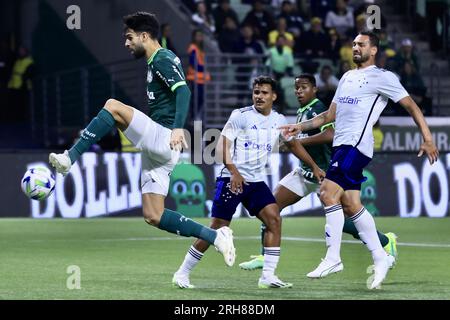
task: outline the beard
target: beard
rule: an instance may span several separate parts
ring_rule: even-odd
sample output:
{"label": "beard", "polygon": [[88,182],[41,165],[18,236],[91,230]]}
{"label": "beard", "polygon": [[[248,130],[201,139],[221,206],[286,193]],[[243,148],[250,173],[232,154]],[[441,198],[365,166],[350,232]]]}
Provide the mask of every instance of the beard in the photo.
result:
{"label": "beard", "polygon": [[361,53],[360,57],[358,58],[356,58],[353,54],[353,62],[357,64],[360,64],[365,62],[369,60],[370,56],[367,54],[365,55]]}
{"label": "beard", "polygon": [[133,55],[136,59],[139,59],[145,56],[145,50],[143,46],[142,45],[140,46],[136,46],[135,51],[134,49],[132,53]]}

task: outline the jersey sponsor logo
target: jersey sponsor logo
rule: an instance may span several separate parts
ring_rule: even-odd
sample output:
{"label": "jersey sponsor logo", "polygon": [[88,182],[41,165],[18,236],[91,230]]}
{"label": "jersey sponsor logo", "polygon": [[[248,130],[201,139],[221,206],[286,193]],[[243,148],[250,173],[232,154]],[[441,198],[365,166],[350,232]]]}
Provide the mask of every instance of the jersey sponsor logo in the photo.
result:
{"label": "jersey sponsor logo", "polygon": [[184,80],[184,76],[179,72],[178,68],[174,65],[172,65],[173,70],[176,74],[177,73],[181,80]]}
{"label": "jersey sponsor logo", "polygon": [[259,150],[265,150],[271,152],[272,150],[272,146],[270,143],[266,144],[258,144],[251,141],[248,141],[244,143],[244,147],[248,149]]}
{"label": "jersey sponsor logo", "polygon": [[339,103],[355,105],[359,104],[361,101],[362,100],[355,97],[345,96],[343,97],[338,97],[338,101]]}
{"label": "jersey sponsor logo", "polygon": [[154,100],[156,99],[154,95],[154,92],[151,92],[147,91],[147,96],[149,100]]}

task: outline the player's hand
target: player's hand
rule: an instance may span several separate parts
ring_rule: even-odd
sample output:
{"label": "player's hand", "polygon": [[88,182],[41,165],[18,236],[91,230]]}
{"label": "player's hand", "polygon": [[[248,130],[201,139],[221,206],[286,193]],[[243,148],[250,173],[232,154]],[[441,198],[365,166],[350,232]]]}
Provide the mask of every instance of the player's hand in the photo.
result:
{"label": "player's hand", "polygon": [[231,182],[230,191],[235,194],[238,194],[243,192],[243,186],[244,184],[248,185],[248,184],[245,180],[240,173],[235,173],[231,175],[230,182]]}
{"label": "player's hand", "polygon": [[313,174],[316,179],[317,180],[320,185],[324,179],[326,174],[323,170],[318,167],[317,167],[313,169]]}
{"label": "player's hand", "polygon": [[430,164],[432,164],[438,160],[439,152],[434,142],[430,141],[425,141],[427,142],[423,142],[419,150],[418,157],[421,157],[425,151],[429,160]]}
{"label": "player's hand", "polygon": [[177,128],[172,130],[170,141],[170,147],[171,149],[176,151],[180,151],[184,148],[187,149],[188,147],[185,137],[183,128],[182,129]]}
{"label": "player's hand", "polygon": [[297,123],[299,124],[290,124],[281,126],[277,129],[280,129],[282,134],[285,139],[290,139],[288,138],[298,135],[300,132],[301,134],[301,123]]}

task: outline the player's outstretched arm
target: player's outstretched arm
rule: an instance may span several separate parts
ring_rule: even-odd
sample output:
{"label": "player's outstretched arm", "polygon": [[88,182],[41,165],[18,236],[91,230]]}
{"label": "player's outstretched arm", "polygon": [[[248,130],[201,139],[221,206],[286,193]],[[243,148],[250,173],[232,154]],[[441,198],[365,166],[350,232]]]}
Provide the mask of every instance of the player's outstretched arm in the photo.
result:
{"label": "player's outstretched arm", "polygon": [[245,180],[240,173],[237,168],[233,163],[231,155],[229,151],[232,143],[229,139],[222,135],[221,135],[219,139],[218,143],[216,147],[216,157],[218,156],[222,158],[216,159],[219,163],[222,162],[231,174],[230,182],[231,184],[231,192],[236,193],[241,193],[243,190],[243,184],[246,184]]}
{"label": "player's outstretched arm", "polygon": [[303,131],[308,131],[314,129],[319,128],[325,125],[334,121],[336,116],[336,103],[332,102],[328,110],[321,113],[312,119],[296,124],[292,124],[281,126],[280,128],[284,137],[289,137],[294,136],[298,134]]}
{"label": "player's outstretched arm", "polygon": [[408,112],[413,118],[419,129],[423,137],[424,141],[421,145],[418,155],[419,157],[423,155],[424,151],[426,153],[429,160],[430,164],[432,164],[438,160],[439,152],[435,144],[434,144],[430,130],[422,113],[420,109],[411,97],[407,96],[399,101],[400,105],[405,108]]}
{"label": "player's outstretched arm", "polygon": [[334,135],[334,129],[331,124],[329,127],[317,134],[299,139],[299,140],[303,146],[308,146],[326,144],[332,143]]}
{"label": "player's outstretched arm", "polygon": [[315,162],[309,154],[302,145],[299,140],[295,139],[291,139],[293,140],[287,141],[285,142],[287,146],[294,155],[311,168],[315,177],[319,183],[322,181],[325,176],[325,172],[319,168]]}

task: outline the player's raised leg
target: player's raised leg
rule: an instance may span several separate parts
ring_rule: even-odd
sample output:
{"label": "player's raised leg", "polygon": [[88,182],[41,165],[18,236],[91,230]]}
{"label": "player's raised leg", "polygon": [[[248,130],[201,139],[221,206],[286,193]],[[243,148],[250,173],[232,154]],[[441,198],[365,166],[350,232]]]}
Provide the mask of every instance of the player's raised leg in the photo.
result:
{"label": "player's raised leg", "polygon": [[[180,288],[185,289],[189,289],[196,287],[190,283],[190,273],[194,268],[201,260],[204,254],[210,246],[210,242],[206,240],[202,239],[197,239],[187,252],[183,261],[179,268],[175,273],[172,280],[173,285]],[[222,232],[227,232],[230,221],[218,218],[212,218],[210,228],[217,231],[220,237]]]}
{"label": "player's raised leg", "polygon": [[342,203],[347,208],[347,212],[353,212],[352,216],[350,217],[358,231],[359,236],[366,245],[370,252],[371,252],[374,263],[374,279],[369,289],[373,289],[379,286],[384,280],[390,268],[396,259],[386,253],[380,243],[376,229],[375,222],[372,216],[362,205],[360,201],[360,190],[347,190],[342,197]]}
{"label": "player's raised leg", "polygon": [[327,248],[327,252],[325,257],[316,269],[306,275],[310,278],[322,278],[332,273],[335,273],[343,270],[343,265],[340,256],[340,250],[344,220],[344,215],[340,200],[341,195],[344,193],[343,189],[337,184],[329,179],[325,179],[322,184],[320,190],[320,199],[324,207],[326,215],[325,236]]}
{"label": "player's raised leg", "polygon": [[232,231],[228,227],[224,227],[216,231],[216,230],[204,226],[187,217],[183,216],[181,213],[164,208],[164,202],[165,196],[159,194],[149,193],[144,193],[142,197],[143,201],[143,212],[145,221],[149,224],[171,233],[187,237],[195,237],[203,240],[209,244],[214,245],[219,252],[223,254],[225,262],[228,266],[232,266],[234,264],[235,256],[235,248],[234,248]]}
{"label": "player's raised leg", "polygon": [[82,131],[80,139],[73,145],[71,149],[60,154],[52,153],[49,156],[49,162],[56,170],[58,172],[65,175],[69,172],[72,164],[79,159],[81,155],[85,152],[94,144],[111,131],[115,126],[124,131],[127,128],[133,116],[133,108],[122,103],[114,99],[109,99],[105,104],[104,108],[101,109],[97,116],[93,118],[86,128]]}

